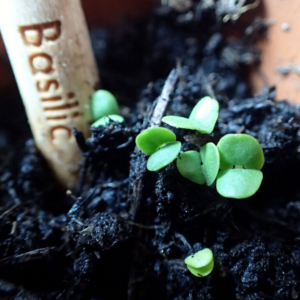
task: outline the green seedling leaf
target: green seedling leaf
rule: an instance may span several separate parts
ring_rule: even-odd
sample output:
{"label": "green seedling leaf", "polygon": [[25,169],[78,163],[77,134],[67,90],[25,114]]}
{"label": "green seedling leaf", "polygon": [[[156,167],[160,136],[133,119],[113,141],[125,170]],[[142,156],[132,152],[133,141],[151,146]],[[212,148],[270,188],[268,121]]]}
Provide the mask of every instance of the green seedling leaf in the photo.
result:
{"label": "green seedling leaf", "polygon": [[115,97],[109,91],[103,90],[97,90],[93,95],[91,101],[91,107],[94,120],[97,120],[105,116],[110,115],[115,115],[119,114],[119,106],[117,101]]}
{"label": "green seedling leaf", "polygon": [[212,260],[207,266],[199,269],[196,269],[192,267],[188,266],[187,267],[192,274],[198,277],[203,277],[209,275],[212,271],[214,267],[214,261]]}
{"label": "green seedling leaf", "polygon": [[93,123],[91,127],[95,127],[104,126],[109,124],[111,120],[118,123],[122,123],[124,122],[124,118],[122,116],[118,115],[109,115],[101,118],[95,122]]}
{"label": "green seedling leaf", "polygon": [[179,142],[173,142],[162,147],[152,154],[149,158],[147,164],[147,169],[150,171],[157,171],[165,167],[169,164],[175,160],[179,153],[181,148],[181,143]]}
{"label": "green seedling leaf", "polygon": [[182,128],[186,129],[197,130],[197,124],[191,120],[188,119],[183,117],[175,116],[166,116],[162,118],[162,122],[163,122],[171,126],[178,128]]}
{"label": "green seedling leaf", "polygon": [[197,123],[198,129],[196,129],[202,133],[204,133],[208,134],[212,133],[219,115],[219,102],[212,98],[207,96],[207,97],[202,98],[196,105],[193,109],[190,115],[189,120],[193,121],[193,122]]}
{"label": "green seedling leaf", "polygon": [[204,174],[206,178],[206,182],[209,187],[215,180],[218,174],[220,165],[220,160],[218,148],[212,143],[209,143],[202,147],[201,146],[200,156],[203,164],[202,167],[204,171]]}
{"label": "green seedling leaf", "polygon": [[206,180],[206,179],[202,171],[200,158],[199,153],[200,152],[194,151],[187,151],[180,155],[177,159],[176,163],[178,170],[182,176],[200,185],[205,184]]}
{"label": "green seedling leaf", "polygon": [[209,275],[213,269],[214,265],[213,254],[211,250],[207,248],[206,248],[190,256],[185,259],[185,262],[188,268],[192,274],[198,277],[201,277]]}
{"label": "green seedling leaf", "polygon": [[205,134],[210,134],[213,130],[217,120],[219,112],[219,104],[216,100],[209,97],[203,97],[197,104],[193,109],[189,118],[180,117],[176,116],[167,116],[161,119],[162,121],[173,127],[195,130]]}
{"label": "green seedling leaf", "polygon": [[230,169],[226,170],[221,170],[217,178],[217,183],[216,185],[218,193],[224,197],[229,198],[242,199],[250,197],[256,193],[260,186],[263,178],[262,172],[258,170],[240,169]]}
{"label": "green seedling leaf", "polygon": [[264,163],[264,156],[263,151],[258,141],[253,137],[249,135],[245,134],[228,134],[221,138],[217,146],[219,150],[220,156],[220,169],[229,169],[235,166],[244,167],[248,169],[254,169],[259,170],[263,167]]}
{"label": "green seedling leaf", "polygon": [[165,128],[159,127],[153,127],[155,128],[150,128],[145,130],[139,134],[136,138],[136,144],[140,150],[144,152],[145,154],[150,155],[152,154],[165,144],[167,143],[171,143],[176,141],[176,135],[171,131]]}

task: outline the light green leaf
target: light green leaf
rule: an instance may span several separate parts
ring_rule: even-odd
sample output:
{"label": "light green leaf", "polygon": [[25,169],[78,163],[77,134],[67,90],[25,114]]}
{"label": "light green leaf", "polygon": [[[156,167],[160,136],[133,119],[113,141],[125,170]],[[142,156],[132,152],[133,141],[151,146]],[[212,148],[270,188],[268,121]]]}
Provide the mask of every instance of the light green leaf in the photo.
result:
{"label": "light green leaf", "polygon": [[207,97],[202,98],[196,105],[193,109],[190,115],[189,119],[197,124],[197,130],[203,133],[209,134],[212,133],[219,115],[219,105],[218,101],[212,98],[207,96]]}
{"label": "light green leaf", "polygon": [[119,114],[119,106],[117,101],[115,97],[109,91],[103,90],[97,90],[93,95],[91,101],[91,107],[94,120],[97,120],[107,115],[115,115]]}
{"label": "light green leaf", "polygon": [[209,143],[202,147],[201,148],[200,154],[203,165],[202,165],[206,179],[207,185],[210,186],[215,180],[218,174],[220,165],[220,160],[218,148],[212,143]]}
{"label": "light green leaf", "polygon": [[109,115],[101,118],[92,124],[91,127],[95,127],[104,126],[109,124],[111,120],[118,123],[122,123],[124,122],[124,118],[122,116],[118,115]]}
{"label": "light green leaf", "polygon": [[149,155],[153,154],[153,153],[165,144],[167,143],[171,143],[176,141],[176,135],[171,131],[165,128],[159,127],[153,127],[155,128],[150,128],[145,130],[139,134],[136,138],[136,144],[140,150]]}
{"label": "light green leaf", "polygon": [[212,272],[214,265],[213,255],[212,251],[208,248],[206,248],[190,256],[185,259],[185,262],[188,268],[192,274],[198,277],[206,276]]}
{"label": "light green leaf", "polygon": [[202,171],[200,158],[199,153],[200,152],[194,151],[187,151],[180,155],[177,159],[176,163],[178,170],[182,176],[196,183],[201,185],[205,183],[206,179]]}
{"label": "light green leaf", "polygon": [[195,130],[197,129],[197,124],[194,122],[186,118],[177,116],[166,116],[162,118],[162,122],[163,122],[169,125],[177,128],[181,128]]}
{"label": "light green leaf", "polygon": [[210,134],[213,130],[215,125],[218,118],[219,110],[219,104],[216,100],[209,97],[204,97],[199,101],[193,109],[191,113],[189,118],[180,117],[176,116],[167,116],[162,119],[162,121],[174,127],[195,130],[205,134]]}
{"label": "light green leaf", "polygon": [[245,134],[228,134],[221,138],[217,146],[219,150],[220,156],[220,169],[228,169],[233,167],[231,166],[237,166],[244,167],[248,169],[255,169],[259,170],[263,167],[264,163],[264,156],[263,151],[258,141],[253,137],[249,135]]}
{"label": "light green leaf", "polygon": [[162,147],[152,154],[149,158],[147,164],[147,169],[150,171],[157,171],[165,167],[169,164],[175,160],[179,153],[181,148],[181,143],[179,142],[173,142]]}
{"label": "light green leaf", "polygon": [[229,198],[242,199],[250,197],[256,193],[260,186],[263,178],[262,172],[258,170],[240,169],[230,169],[226,170],[221,170],[217,178],[217,183],[216,185],[218,193],[224,197]]}
{"label": "light green leaf", "polygon": [[203,277],[209,275],[212,271],[214,267],[214,261],[212,260],[207,266],[200,268],[197,269],[189,266],[187,264],[187,267],[192,274],[198,277]]}

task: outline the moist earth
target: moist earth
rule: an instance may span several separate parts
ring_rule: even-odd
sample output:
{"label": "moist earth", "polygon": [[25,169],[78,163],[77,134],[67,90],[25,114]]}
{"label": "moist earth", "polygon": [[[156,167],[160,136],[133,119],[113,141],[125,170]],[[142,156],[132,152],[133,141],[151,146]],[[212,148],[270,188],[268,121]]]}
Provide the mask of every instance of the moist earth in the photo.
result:
{"label": "moist earth", "polygon": [[[247,78],[249,68],[259,62],[259,53],[254,47],[255,40],[267,31],[260,19],[224,23],[223,18],[238,14],[243,1],[232,5],[227,1],[197,1],[174,1],[158,6],[144,21],[129,21],[117,31],[101,29],[91,32],[92,43],[101,73],[103,87],[116,95],[121,105],[121,113],[126,118],[123,124],[111,123],[104,127],[91,129],[91,137],[86,140],[75,128],[74,133],[82,153],[80,184],[74,193],[62,191],[51,176],[43,159],[38,153],[32,140],[20,99],[15,92],[1,94],[0,127],[0,299],[144,299],[201,299],[229,300],[299,299],[300,247],[300,130],[300,108],[285,101],[275,102],[276,87],[268,87],[259,95],[252,97]],[[135,148],[134,140],[137,134],[148,126],[151,115],[168,75],[175,68],[180,79],[172,87],[167,114],[187,117],[193,107],[201,97],[210,95],[220,102],[220,114],[214,134],[199,138],[204,142],[210,140],[216,142],[225,134],[238,132],[253,135],[261,144],[265,153],[264,180],[257,194],[246,200],[233,200],[222,198],[213,187],[199,186],[180,176],[174,163],[159,172],[147,172],[146,167],[147,157]],[[215,268],[208,277],[197,278],[190,274],[183,263],[185,257],[205,247],[209,248],[214,252]],[[172,129],[183,144],[181,150],[196,149],[191,142],[192,131]],[[15,118],[7,118],[12,111]],[[236,32],[233,37],[227,32]]]}

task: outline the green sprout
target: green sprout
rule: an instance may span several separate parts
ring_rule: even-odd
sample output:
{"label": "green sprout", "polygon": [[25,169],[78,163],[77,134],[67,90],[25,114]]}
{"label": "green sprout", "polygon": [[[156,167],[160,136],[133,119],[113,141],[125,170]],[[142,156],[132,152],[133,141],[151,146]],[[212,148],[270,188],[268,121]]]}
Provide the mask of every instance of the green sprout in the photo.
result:
{"label": "green sprout", "polygon": [[184,177],[195,183],[202,185],[206,183],[206,179],[201,166],[201,161],[199,152],[195,151],[186,151],[178,157],[176,163],[179,173]]}
{"label": "green sprout", "polygon": [[[147,164],[148,171],[156,171],[161,169],[174,161],[177,156],[176,165],[178,170],[181,175],[191,181],[200,185],[206,184],[210,187],[216,180],[216,188],[219,194],[227,198],[242,199],[250,197],[256,193],[260,186],[263,178],[262,172],[260,171],[264,164],[264,156],[263,151],[258,141],[253,137],[246,134],[229,134],[221,138],[217,146],[210,142],[202,146],[197,144],[200,151],[187,151],[178,155],[181,148],[181,143],[177,141],[174,133],[165,128],[158,127],[148,129],[139,134],[136,139],[137,146],[146,154],[150,155]],[[163,118],[162,121],[168,124],[179,128],[192,129],[204,134],[211,134],[218,118],[219,105],[217,101],[209,97],[205,97],[196,104],[191,113],[189,119],[175,116],[168,116]],[[201,135],[197,133],[198,138]]]}
{"label": "green sprout", "polygon": [[150,171],[157,171],[165,167],[173,161],[175,160],[179,153],[181,148],[181,143],[176,141],[176,135],[171,131],[165,128],[157,127],[147,129],[139,134],[136,138],[136,144],[139,149],[146,154],[150,156],[147,163],[147,169]]}
{"label": "green sprout", "polygon": [[247,198],[255,194],[259,188],[261,184],[263,177],[262,172],[258,170],[240,169],[230,169],[226,170],[221,170],[218,176],[217,181],[217,185],[216,185],[218,193],[224,197],[229,198],[242,199]]}
{"label": "green sprout", "polygon": [[92,124],[91,127],[96,127],[108,125],[110,123],[110,119],[111,120],[118,123],[122,123],[124,122],[124,118],[122,116],[118,115],[108,115],[101,118]]}
{"label": "green sprout", "polygon": [[167,143],[171,143],[176,141],[176,135],[171,131],[165,128],[157,127],[153,127],[155,128],[150,128],[143,131],[136,137],[136,144],[141,151],[148,155],[152,154],[156,151],[163,145]]}
{"label": "green sprout", "polygon": [[160,148],[152,154],[149,158],[147,163],[147,167],[149,171],[157,171],[165,167],[169,164],[175,160],[179,153],[181,148],[181,143],[179,142],[174,142],[165,145]]}
{"label": "green sprout", "polygon": [[240,199],[247,198],[256,193],[260,186],[263,178],[263,174],[260,170],[264,164],[264,156],[262,148],[256,139],[251,136],[244,134],[229,134],[221,138],[217,146],[220,154],[220,166],[221,170],[217,179],[217,190],[223,197]]}
{"label": "green sprout", "polygon": [[211,250],[208,248],[206,248],[186,258],[184,262],[187,266],[187,267],[192,274],[198,277],[201,277],[209,275],[212,271],[214,266],[213,254]]}
{"label": "green sprout", "polygon": [[98,120],[92,124],[92,127],[96,127],[108,125],[111,120],[115,122],[121,123],[125,121],[123,117],[119,115],[119,106],[117,101],[113,94],[112,95],[109,91],[103,90],[97,90],[93,95],[91,100],[91,104],[92,114],[94,118],[94,120]]}
{"label": "green sprout", "polygon": [[216,100],[211,98],[207,96],[201,99],[196,105],[193,109],[188,119],[183,117],[175,116],[166,116],[161,120],[171,126],[179,128],[195,130],[199,131],[201,133],[210,134],[213,130],[215,125],[218,118],[219,108],[219,104]]}
{"label": "green sprout", "polygon": [[214,182],[218,174],[220,162],[218,149],[213,143],[209,143],[202,147],[200,153],[196,151],[187,151],[180,155],[177,159],[177,166],[178,170],[182,176],[198,184],[202,185],[206,183],[209,186]]}
{"label": "green sprout", "polygon": [[228,134],[221,139],[217,145],[220,155],[220,169],[228,169],[234,167],[244,167],[248,169],[255,169],[259,170],[263,167],[264,163],[264,156],[263,151],[258,141],[253,137],[246,134]]}
{"label": "green sprout", "polygon": [[212,143],[209,143],[202,147],[201,148],[200,154],[203,165],[203,172],[206,178],[206,182],[209,187],[213,182],[214,182],[217,177],[219,171],[220,161],[219,152],[217,147]]}

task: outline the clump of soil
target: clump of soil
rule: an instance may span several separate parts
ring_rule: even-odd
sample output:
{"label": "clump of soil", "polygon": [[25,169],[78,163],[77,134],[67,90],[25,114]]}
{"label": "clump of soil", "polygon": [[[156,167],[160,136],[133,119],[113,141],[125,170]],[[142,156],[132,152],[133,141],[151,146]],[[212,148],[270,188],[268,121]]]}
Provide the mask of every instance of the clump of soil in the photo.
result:
{"label": "clump of soil", "polygon": [[[0,299],[151,299],[213,299],[218,300],[299,299],[300,252],[299,248],[300,220],[300,191],[298,180],[300,173],[300,136],[299,131],[300,109],[285,102],[274,102],[275,87],[267,87],[261,94],[252,98],[246,80],[247,67],[259,61],[259,53],[251,46],[258,33],[248,23],[223,25],[222,18],[229,13],[223,1],[187,1],[191,5],[180,9],[176,6],[159,6],[145,21],[128,23],[119,33],[100,30],[91,33],[94,48],[100,68],[104,87],[118,96],[126,122],[120,125],[115,123],[92,130],[91,138],[85,141],[79,130],[74,132],[82,153],[82,171],[77,193],[67,195],[57,187],[36,150],[24,118],[16,125],[3,116],[0,129]],[[250,199],[237,201],[223,198],[216,193],[215,189],[197,185],[180,176],[174,164],[156,173],[146,171],[146,156],[136,149],[134,141],[137,134],[154,121],[152,113],[161,103],[160,95],[165,84],[168,88],[168,104],[166,113],[188,117],[191,109],[202,96],[211,95],[219,101],[221,110],[215,134],[207,138],[216,141],[226,133],[244,132],[257,138],[262,145],[266,159],[263,184],[258,193]],[[189,273],[183,263],[183,258],[204,247],[212,248],[215,259],[215,267],[211,275],[204,278],[196,278]],[[172,128],[183,145],[183,150],[193,149],[185,137],[189,132]],[[235,39],[223,33],[236,28],[247,33],[244,38]],[[9,110],[12,96],[0,95]],[[176,72],[177,80],[169,80]],[[20,107],[20,116],[24,113]]]}

